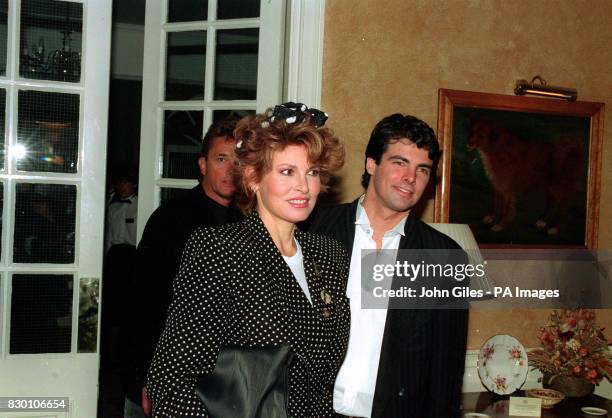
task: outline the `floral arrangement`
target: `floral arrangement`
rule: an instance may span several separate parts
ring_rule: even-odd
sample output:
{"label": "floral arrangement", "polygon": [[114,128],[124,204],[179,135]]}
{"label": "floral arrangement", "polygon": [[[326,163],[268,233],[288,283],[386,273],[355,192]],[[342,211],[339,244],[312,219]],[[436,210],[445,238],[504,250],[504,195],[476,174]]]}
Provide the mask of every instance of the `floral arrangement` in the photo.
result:
{"label": "floral arrangement", "polygon": [[546,326],[540,328],[538,335],[542,348],[533,350],[528,353],[529,365],[534,369],[538,369],[544,373],[552,375],[581,377],[595,384],[599,383],[604,377],[611,381],[612,371],[612,354],[608,348],[610,343],[603,334],[604,329],[599,327],[595,322],[595,311],[586,309],[576,310],[553,310]]}

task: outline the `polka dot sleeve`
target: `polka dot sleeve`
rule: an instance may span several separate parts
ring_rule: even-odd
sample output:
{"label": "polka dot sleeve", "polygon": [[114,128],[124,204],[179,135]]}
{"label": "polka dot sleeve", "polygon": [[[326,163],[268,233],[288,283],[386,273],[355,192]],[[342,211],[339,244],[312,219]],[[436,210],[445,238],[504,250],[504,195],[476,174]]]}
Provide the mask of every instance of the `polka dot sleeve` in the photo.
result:
{"label": "polka dot sleeve", "polygon": [[227,263],[219,262],[224,256],[221,246],[217,240],[208,239],[208,235],[199,230],[190,237],[183,255],[181,267],[174,283],[174,293],[165,328],[157,347],[149,373],[147,389],[153,408],[153,417],[207,417],[204,406],[195,393],[195,385],[197,377],[212,372],[227,328],[231,301],[226,269]]}

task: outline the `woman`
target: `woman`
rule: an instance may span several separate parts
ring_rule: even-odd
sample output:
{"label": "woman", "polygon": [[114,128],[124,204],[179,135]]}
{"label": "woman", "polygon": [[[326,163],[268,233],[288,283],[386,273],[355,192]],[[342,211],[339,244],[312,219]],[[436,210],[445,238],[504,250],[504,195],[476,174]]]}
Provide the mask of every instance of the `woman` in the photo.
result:
{"label": "woman", "polygon": [[206,409],[195,393],[196,380],[214,369],[218,351],[225,346],[256,347],[288,345],[300,360],[292,365],[289,372],[288,416],[293,417],[333,417],[332,397],[334,380],[345,355],[348,339],[350,313],[345,291],[349,262],[344,249],[333,240],[298,230],[295,224],[306,219],[313,209],[320,191],[343,162],[343,148],[331,131],[322,126],[327,118],[325,114],[300,104],[289,103],[275,107],[273,111],[243,119],[235,129],[237,203],[248,217],[242,222],[213,228],[199,229],[190,237],[174,287],[174,295],[167,322],[152,363],[147,390],[153,405],[153,415],[157,417],[206,416]]}

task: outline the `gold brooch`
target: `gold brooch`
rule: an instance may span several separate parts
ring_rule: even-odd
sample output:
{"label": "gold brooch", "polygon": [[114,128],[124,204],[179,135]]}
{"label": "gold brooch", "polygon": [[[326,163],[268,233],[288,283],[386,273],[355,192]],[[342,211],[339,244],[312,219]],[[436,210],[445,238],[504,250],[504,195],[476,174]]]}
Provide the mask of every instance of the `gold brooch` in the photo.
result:
{"label": "gold brooch", "polygon": [[330,316],[331,315],[328,308],[326,307],[324,307],[322,311],[322,315],[324,319],[328,319]]}
{"label": "gold brooch", "polygon": [[313,266],[315,274],[315,275],[320,276],[321,274],[321,269],[318,263],[314,262],[313,261]]}
{"label": "gold brooch", "polygon": [[329,292],[325,289],[323,289],[320,294],[323,301],[326,305],[331,304],[332,300],[332,298]]}

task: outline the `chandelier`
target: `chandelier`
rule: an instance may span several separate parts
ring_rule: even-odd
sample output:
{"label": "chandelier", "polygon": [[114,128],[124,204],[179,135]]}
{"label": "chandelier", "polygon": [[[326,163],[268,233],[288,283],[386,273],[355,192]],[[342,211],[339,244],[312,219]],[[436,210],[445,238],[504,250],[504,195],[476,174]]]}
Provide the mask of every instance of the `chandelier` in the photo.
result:
{"label": "chandelier", "polygon": [[27,78],[44,79],[49,79],[72,82],[79,81],[80,77],[81,59],[81,54],[71,49],[71,30],[60,31],[63,35],[62,44],[62,48],[53,51],[46,55],[44,38],[40,38],[37,44],[33,44],[30,50],[26,45],[22,50],[20,60],[20,75]]}

